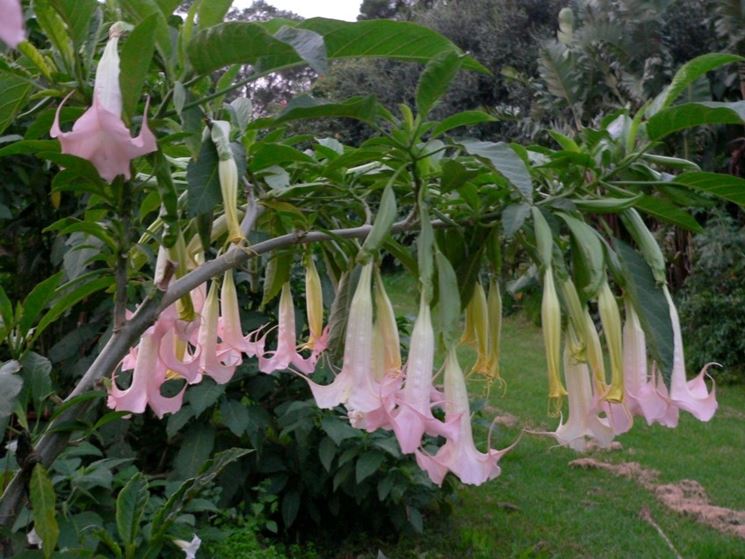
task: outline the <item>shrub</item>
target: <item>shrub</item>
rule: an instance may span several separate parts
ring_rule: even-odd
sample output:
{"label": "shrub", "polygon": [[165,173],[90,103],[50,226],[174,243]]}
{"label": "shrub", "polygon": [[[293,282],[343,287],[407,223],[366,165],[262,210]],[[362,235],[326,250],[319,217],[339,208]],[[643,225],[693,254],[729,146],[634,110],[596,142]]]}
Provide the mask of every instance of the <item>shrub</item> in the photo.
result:
{"label": "shrub", "polygon": [[735,219],[721,211],[710,219],[704,232],[694,238],[694,256],[691,273],[682,289],[680,310],[683,332],[687,344],[686,353],[691,368],[699,368],[712,361],[723,364],[722,370],[711,368],[711,372],[724,381],[745,381],[745,314],[740,311],[745,303],[745,229]]}

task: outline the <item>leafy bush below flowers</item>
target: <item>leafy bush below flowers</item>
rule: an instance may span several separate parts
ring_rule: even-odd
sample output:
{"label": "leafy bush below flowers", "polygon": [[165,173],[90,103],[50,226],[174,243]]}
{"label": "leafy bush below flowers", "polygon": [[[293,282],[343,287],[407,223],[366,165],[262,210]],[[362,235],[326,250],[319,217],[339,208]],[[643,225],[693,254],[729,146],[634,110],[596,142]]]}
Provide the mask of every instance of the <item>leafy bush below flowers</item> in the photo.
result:
{"label": "leafy bush below flowers", "polygon": [[686,344],[686,355],[692,368],[699,369],[711,361],[722,364],[722,369],[712,368],[708,370],[722,381],[745,381],[745,313],[741,312],[745,304],[745,229],[735,219],[724,213],[720,213],[708,222],[704,232],[696,236],[694,241],[695,251],[692,271],[682,290],[680,310]]}

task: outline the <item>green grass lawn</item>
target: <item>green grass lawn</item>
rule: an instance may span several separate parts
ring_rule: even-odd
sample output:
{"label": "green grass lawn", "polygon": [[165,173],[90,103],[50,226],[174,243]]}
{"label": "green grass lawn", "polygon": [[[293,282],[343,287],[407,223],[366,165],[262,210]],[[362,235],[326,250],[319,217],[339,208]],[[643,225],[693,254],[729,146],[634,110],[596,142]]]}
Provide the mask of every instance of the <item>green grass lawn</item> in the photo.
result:
{"label": "green grass lawn", "polygon": [[[675,557],[659,533],[639,516],[644,506],[684,558],[745,558],[745,541],[722,534],[689,518],[668,510],[636,482],[602,471],[571,468],[569,462],[584,455],[556,446],[553,439],[525,434],[518,446],[502,460],[502,476],[478,488],[465,487],[458,492],[454,513],[446,526],[428,527],[425,536],[379,547],[390,559],[409,558],[587,557],[598,558],[660,558]],[[741,510],[745,509],[745,389],[741,386],[723,386],[718,389],[720,408],[712,422],[702,423],[682,413],[679,428],[649,427],[637,418],[631,432],[618,438],[624,449],[589,453],[595,459],[611,462],[637,461],[644,467],[659,470],[661,483],[677,482],[685,478],[699,481],[707,491],[712,504]],[[520,315],[508,318],[504,325],[502,367],[507,386],[506,396],[493,389],[488,404],[492,413],[516,415],[520,423],[514,428],[500,426],[493,435],[493,444],[502,447],[511,443],[523,428],[555,430],[557,420],[547,416],[545,365],[541,331]],[[413,318],[418,300],[413,284],[401,275],[387,278],[389,293],[399,313]],[[460,355],[464,368],[473,362],[473,352],[464,348]]]}

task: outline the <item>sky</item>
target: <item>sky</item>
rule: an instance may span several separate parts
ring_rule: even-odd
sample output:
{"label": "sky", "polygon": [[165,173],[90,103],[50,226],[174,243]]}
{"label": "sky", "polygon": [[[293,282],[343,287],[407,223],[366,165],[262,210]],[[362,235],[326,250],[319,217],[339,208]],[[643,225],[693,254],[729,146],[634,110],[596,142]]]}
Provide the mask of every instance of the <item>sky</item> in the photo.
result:
{"label": "sky", "polygon": [[[358,14],[361,0],[265,0],[270,4],[277,8],[294,12],[306,18],[314,17],[318,16],[351,21],[355,21]],[[247,7],[253,4],[253,0],[235,0],[233,5],[238,8]]]}

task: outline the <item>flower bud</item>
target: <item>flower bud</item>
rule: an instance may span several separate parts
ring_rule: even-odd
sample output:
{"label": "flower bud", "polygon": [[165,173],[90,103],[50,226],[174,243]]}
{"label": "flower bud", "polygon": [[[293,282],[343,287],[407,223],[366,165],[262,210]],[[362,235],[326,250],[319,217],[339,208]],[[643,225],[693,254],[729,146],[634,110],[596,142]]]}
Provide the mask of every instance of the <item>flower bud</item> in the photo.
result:
{"label": "flower bud", "polygon": [[240,242],[244,238],[240,228],[237,206],[238,200],[238,172],[236,163],[233,157],[220,160],[218,166],[220,185],[228,231],[228,236],[229,242],[234,243]]}
{"label": "flower bud", "polygon": [[544,277],[544,287],[541,312],[543,333],[548,370],[549,392],[549,411],[556,414],[560,411],[563,396],[567,395],[560,378],[561,362],[561,310],[555,287],[552,269],[547,267]]}
{"label": "flower bud", "polygon": [[623,401],[623,360],[622,337],[622,326],[620,314],[616,300],[606,280],[601,287],[598,298],[599,311],[610,356],[611,374],[611,386],[604,398],[609,401],[618,402]]}

